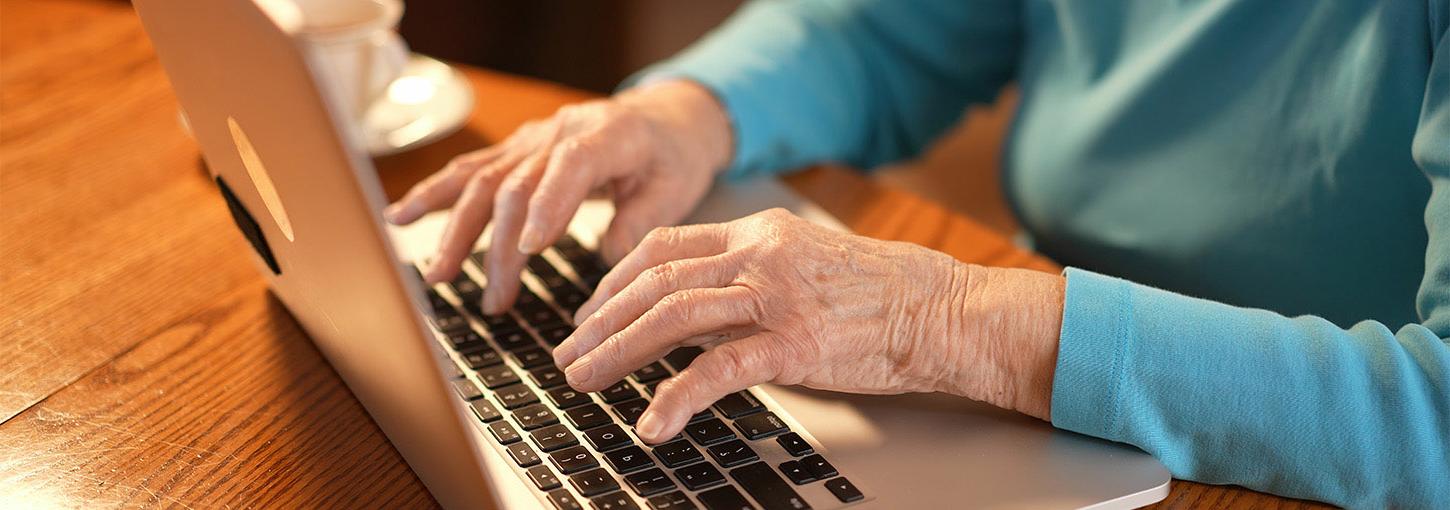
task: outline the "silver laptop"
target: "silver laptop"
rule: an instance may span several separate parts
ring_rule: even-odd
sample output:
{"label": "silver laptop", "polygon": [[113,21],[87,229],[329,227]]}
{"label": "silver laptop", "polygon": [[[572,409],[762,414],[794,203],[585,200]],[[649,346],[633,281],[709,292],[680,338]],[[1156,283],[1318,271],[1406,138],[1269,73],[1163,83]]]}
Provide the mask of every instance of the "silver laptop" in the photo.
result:
{"label": "silver laptop", "polygon": [[[589,202],[580,210],[566,237],[529,263],[522,300],[508,315],[483,316],[476,305],[484,280],[475,255],[457,280],[426,289],[414,266],[433,252],[443,220],[435,215],[407,228],[385,227],[380,217],[385,200],[372,165],[338,104],[328,96],[317,58],[295,35],[299,20],[286,0],[138,0],[134,1],[222,195],[271,286],[440,503],[449,508],[762,508],[766,509],[1044,507],[1130,508],[1160,500],[1167,494],[1170,476],[1156,460],[1136,449],[1056,430],[1041,421],[944,395],[857,396],[766,386],[735,393],[695,417],[680,438],[650,446],[636,438],[631,427],[659,382],[687,365],[699,351],[680,349],[602,392],[587,394],[572,391],[553,367],[548,350],[571,332],[566,320],[607,270],[591,250],[613,211],[606,202]],[[692,221],[720,221],[778,205],[837,229],[841,224],[770,179],[714,190]]]}

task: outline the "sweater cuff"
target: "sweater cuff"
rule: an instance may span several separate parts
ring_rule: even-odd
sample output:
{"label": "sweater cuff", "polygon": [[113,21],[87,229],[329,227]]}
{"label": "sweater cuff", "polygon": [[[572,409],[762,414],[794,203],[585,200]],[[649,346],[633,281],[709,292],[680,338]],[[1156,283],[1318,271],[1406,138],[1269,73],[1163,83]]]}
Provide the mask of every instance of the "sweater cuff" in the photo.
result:
{"label": "sweater cuff", "polygon": [[1091,436],[1109,438],[1117,437],[1119,421],[1124,364],[1133,334],[1131,323],[1133,307],[1129,282],[1074,268],[1064,270],[1067,283],[1057,363],[1052,393],[1051,416],[1054,426]]}

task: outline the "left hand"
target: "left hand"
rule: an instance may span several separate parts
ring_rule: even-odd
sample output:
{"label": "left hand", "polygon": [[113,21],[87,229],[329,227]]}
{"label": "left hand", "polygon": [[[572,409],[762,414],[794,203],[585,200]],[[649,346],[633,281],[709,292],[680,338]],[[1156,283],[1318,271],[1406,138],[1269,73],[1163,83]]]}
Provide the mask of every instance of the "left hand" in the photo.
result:
{"label": "left hand", "polygon": [[644,441],[657,442],[677,435],[690,417],[729,393],[767,382],[860,393],[949,392],[1047,418],[1062,306],[1063,279],[1058,275],[965,265],[941,253],[907,243],[883,241],[827,230],[777,208],[728,223],[656,229],[615,267],[576,314],[577,331],[554,351],[555,359],[570,385],[581,391],[599,391],[681,345],[714,345],[684,370],[659,386],[649,407],[636,426]]}

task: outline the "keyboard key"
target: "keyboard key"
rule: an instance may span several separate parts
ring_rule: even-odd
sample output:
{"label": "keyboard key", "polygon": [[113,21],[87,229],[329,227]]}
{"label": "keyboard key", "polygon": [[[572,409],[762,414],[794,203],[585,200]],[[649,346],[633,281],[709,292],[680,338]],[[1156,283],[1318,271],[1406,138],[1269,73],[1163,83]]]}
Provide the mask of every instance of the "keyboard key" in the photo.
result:
{"label": "keyboard key", "polygon": [[644,450],[637,446],[629,446],[629,447],[616,450],[609,452],[604,455],[606,461],[617,473],[624,474],[655,465],[653,461]]}
{"label": "keyboard key", "polygon": [[520,350],[537,348],[538,344],[533,339],[533,337],[523,330],[518,330],[495,334],[493,338],[499,345],[499,347],[510,352]]}
{"label": "keyboard key", "polygon": [[482,391],[471,380],[465,379],[450,381],[456,393],[465,400],[472,400],[477,399],[483,396]]}
{"label": "keyboard key", "polygon": [[788,427],[778,416],[770,412],[766,412],[737,419],[734,423],[737,429],[749,439],[755,440],[781,434],[789,431]]}
{"label": "keyboard key", "polygon": [[547,344],[551,346],[559,346],[574,330],[573,326],[563,325],[539,329],[539,337]]}
{"label": "keyboard key", "polygon": [[726,396],[715,403],[713,407],[728,418],[734,419],[765,410],[765,406],[749,391],[740,391]]}
{"label": "keyboard key", "polygon": [[495,389],[519,382],[520,380],[517,374],[509,367],[500,365],[483,369],[478,371],[478,376],[486,388],[491,389]]}
{"label": "keyboard key", "polygon": [[468,352],[463,355],[464,361],[470,369],[476,370],[491,366],[497,365],[502,363],[502,359],[498,352],[485,346],[485,347]]}
{"label": "keyboard key", "polygon": [[561,473],[568,474],[574,473],[598,467],[598,462],[583,446],[575,446],[551,453],[550,456],[551,460]]}
{"label": "keyboard key", "polygon": [[514,419],[519,422],[520,426],[527,431],[540,428],[558,423],[557,418],[548,408],[541,404],[534,404],[519,409],[513,412]]}
{"label": "keyboard key", "polygon": [[810,472],[809,473],[799,461],[792,460],[782,463],[779,467],[780,471],[796,485],[801,485],[817,480]]}
{"label": "keyboard key", "polygon": [[553,326],[559,324],[564,324],[562,318],[548,305],[542,301],[533,305],[526,306],[520,305],[516,306],[516,312],[529,324],[541,329],[545,326]]}
{"label": "keyboard key", "polygon": [[632,373],[630,377],[637,383],[644,384],[668,378],[670,375],[669,371],[659,362],[655,362],[641,368]]}
{"label": "keyboard key", "polygon": [[539,399],[531,389],[523,385],[512,385],[496,391],[495,396],[505,409],[512,410],[532,404],[538,403]]}
{"label": "keyboard key", "polygon": [[844,477],[839,477],[826,481],[825,486],[842,502],[848,503],[864,499],[863,493]]}
{"label": "keyboard key", "polygon": [[570,287],[555,289],[551,289],[554,295],[554,301],[562,308],[571,313],[576,312],[583,303],[587,301],[588,294],[571,285]]}
{"label": "keyboard key", "polygon": [[536,385],[544,389],[548,389],[564,385],[566,382],[564,374],[551,364],[536,368],[529,371],[530,380]]}
{"label": "keyboard key", "polygon": [[460,299],[464,303],[480,301],[482,299],[483,289],[464,272],[460,272],[448,285]]}
{"label": "keyboard key", "polygon": [[684,370],[692,361],[704,352],[702,348],[690,346],[691,347],[681,347],[674,350],[664,357],[663,362],[678,371]]}
{"label": "keyboard key", "polygon": [[648,503],[652,510],[697,510],[696,505],[681,491],[676,491],[654,496],[649,498]]}
{"label": "keyboard key", "polygon": [[556,489],[548,493],[548,498],[552,505],[558,510],[583,510],[581,505],[570,491],[566,489]]}
{"label": "keyboard key", "polygon": [[645,393],[651,396],[655,396],[658,387],[664,381],[660,380],[658,380],[645,383],[643,383]]}
{"label": "keyboard key", "polygon": [[582,494],[587,497],[603,494],[619,490],[619,486],[611,474],[602,468],[598,468],[581,472],[569,477],[571,484]]}
{"label": "keyboard key", "polygon": [[700,422],[689,424],[685,427],[686,433],[698,444],[707,446],[736,438],[736,436],[720,419],[711,419]]}
{"label": "keyboard key", "polygon": [[758,459],[756,452],[752,449],[743,441],[737,439],[709,447],[708,449],[713,459],[723,467],[731,467],[747,463]]}
{"label": "keyboard key", "polygon": [[495,404],[483,399],[470,402],[470,406],[474,414],[482,421],[486,423],[498,420],[503,416],[494,405]]}
{"label": "keyboard key", "polygon": [[792,510],[809,509],[810,505],[788,484],[766,464],[761,461],[732,470],[729,475],[758,502],[767,510]]}
{"label": "keyboard key", "polygon": [[[431,309],[435,315],[456,315],[457,313],[447,301],[439,294],[431,288],[426,290],[426,296]],[[423,279],[420,272],[419,280]],[[417,271],[415,266],[413,271]]]}
{"label": "keyboard key", "polygon": [[816,479],[825,479],[833,477],[838,474],[837,469],[819,454],[814,454],[801,459],[800,461],[807,471],[813,475]]}
{"label": "keyboard key", "polygon": [[465,378],[466,376],[452,359],[447,356],[440,353],[438,360],[440,367],[445,374],[446,378],[450,380],[457,380]]}
{"label": "keyboard key", "polygon": [[541,348],[537,347],[522,349],[510,352],[509,356],[513,361],[526,370],[537,367],[552,364],[552,359],[548,353]]}
{"label": "keyboard key", "polygon": [[517,442],[507,447],[510,456],[516,463],[519,467],[529,467],[540,463],[540,459],[537,453],[527,443],[521,442]]}
{"label": "keyboard key", "polygon": [[579,430],[584,430],[611,423],[611,419],[604,411],[601,407],[595,404],[589,404],[564,411],[567,419]]}
{"label": "keyboard key", "polygon": [[612,404],[623,401],[640,397],[640,394],[628,383],[624,381],[620,382],[598,393],[605,402],[605,403]]}
{"label": "keyboard key", "polygon": [[622,428],[617,425],[611,424],[606,426],[588,430],[584,432],[586,440],[596,451],[602,452],[606,452],[614,449],[633,444],[633,440],[628,436]]}
{"label": "keyboard key", "polygon": [[724,483],[726,479],[715,466],[707,462],[700,462],[683,467],[674,471],[676,478],[689,489],[693,491]]}
{"label": "keyboard key", "polygon": [[705,409],[700,412],[695,414],[691,416],[687,423],[694,423],[709,419],[711,419],[715,417],[714,413],[709,409]]}
{"label": "keyboard key", "polygon": [[560,387],[548,391],[547,395],[550,402],[560,409],[565,409],[594,402],[586,393],[580,392],[569,387]]}
{"label": "keyboard key", "polygon": [[791,432],[778,437],[777,441],[792,457],[799,457],[814,453],[813,447],[801,436],[797,433]]}
{"label": "keyboard key", "polygon": [[680,440],[655,446],[652,450],[656,457],[667,467],[672,468],[695,462],[703,459],[703,455],[692,445],[688,441]]}
{"label": "keyboard key", "polygon": [[562,483],[549,467],[544,465],[540,465],[528,469],[527,472],[528,477],[538,489],[545,491],[556,489],[561,487]]}
{"label": "keyboard key", "polygon": [[488,428],[491,434],[497,442],[504,445],[508,445],[520,441],[521,437],[511,423],[505,420],[500,420],[489,424]]}
{"label": "keyboard key", "polygon": [[434,316],[432,321],[435,328],[447,335],[461,334],[467,332],[470,328],[466,319],[454,312],[450,313],[452,314],[447,313]]}
{"label": "keyboard key", "polygon": [[616,404],[612,406],[614,412],[625,424],[634,425],[644,412],[648,406],[649,402],[643,399],[633,399]]}
{"label": "keyboard key", "polygon": [[564,448],[577,445],[578,442],[574,435],[563,424],[557,424],[535,430],[530,434],[533,440],[540,450],[546,452],[550,452]]}
{"label": "keyboard key", "polygon": [[621,491],[591,498],[591,505],[594,510],[638,510],[638,507],[628,495]]}
{"label": "keyboard key", "polygon": [[709,510],[754,510],[754,506],[749,503],[738,490],[730,486],[726,486],[701,493],[697,496],[702,505]]}
{"label": "keyboard key", "polygon": [[521,331],[522,327],[514,317],[506,313],[491,315],[480,314],[476,314],[485,327],[485,330],[496,337],[509,332]]}
{"label": "keyboard key", "polygon": [[625,476],[625,483],[641,497],[647,497],[662,492],[675,489],[676,485],[662,470],[655,468]]}
{"label": "keyboard key", "polygon": [[461,352],[477,349],[483,349],[488,347],[482,336],[471,329],[465,329],[451,332],[446,335],[450,346],[456,351]]}

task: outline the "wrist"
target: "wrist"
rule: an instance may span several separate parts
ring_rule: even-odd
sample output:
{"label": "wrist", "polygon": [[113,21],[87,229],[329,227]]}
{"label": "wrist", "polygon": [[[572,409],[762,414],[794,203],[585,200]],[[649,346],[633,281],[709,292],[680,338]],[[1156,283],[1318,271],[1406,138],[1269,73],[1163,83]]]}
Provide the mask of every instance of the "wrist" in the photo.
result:
{"label": "wrist", "polygon": [[728,114],[715,95],[702,85],[686,79],[663,79],[628,89],[614,96],[620,103],[633,107],[650,122],[654,138],[670,140],[682,157],[690,158],[693,165],[705,170],[712,176],[724,170],[730,161],[733,151],[733,135]]}
{"label": "wrist", "polygon": [[1052,387],[1061,328],[1065,281],[1060,275],[1020,269],[993,268],[956,263],[946,313],[945,358],[953,364],[944,372],[943,391],[985,402],[1046,420],[1050,419]]}

